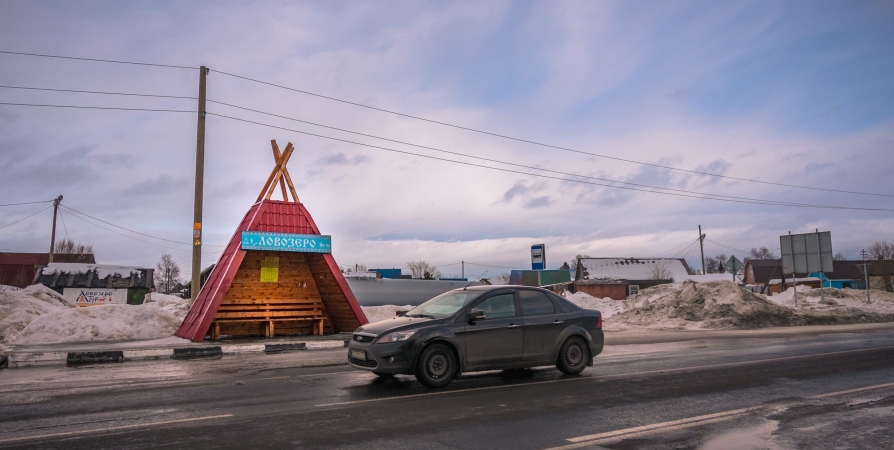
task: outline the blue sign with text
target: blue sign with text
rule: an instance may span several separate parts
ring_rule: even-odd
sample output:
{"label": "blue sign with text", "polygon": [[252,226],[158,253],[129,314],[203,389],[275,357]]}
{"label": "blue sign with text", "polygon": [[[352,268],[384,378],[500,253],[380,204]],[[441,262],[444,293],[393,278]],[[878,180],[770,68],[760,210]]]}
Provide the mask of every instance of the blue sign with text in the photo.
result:
{"label": "blue sign with text", "polygon": [[321,253],[331,253],[331,236],[327,235],[312,235],[265,232],[243,231],[241,238],[241,249],[247,250],[285,251],[290,252]]}

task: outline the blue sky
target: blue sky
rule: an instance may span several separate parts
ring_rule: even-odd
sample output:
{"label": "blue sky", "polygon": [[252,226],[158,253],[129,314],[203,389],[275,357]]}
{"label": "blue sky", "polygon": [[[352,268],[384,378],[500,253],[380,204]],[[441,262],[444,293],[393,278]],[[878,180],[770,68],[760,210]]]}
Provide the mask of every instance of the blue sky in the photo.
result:
{"label": "blue sky", "polygon": [[[287,116],[422,145],[564,172],[664,187],[780,201],[894,209],[894,198],[788,188],[687,174],[510,141],[315,98],[224,76],[218,70],[450,123],[604,155],[764,181],[877,193],[893,193],[894,115],[894,4],[887,2],[302,2],[85,2],[7,2],[0,5],[0,50],[210,67],[208,98]],[[211,117],[208,124],[205,206],[206,244],[225,244],[272,168],[269,139],[297,145],[290,167],[301,197],[325,233],[332,234],[339,263],[392,267],[421,258],[437,265],[465,261],[509,267],[526,267],[530,244],[545,243],[550,267],[581,252],[596,256],[651,256],[695,238],[700,223],[711,239],[736,248],[776,247],[781,233],[832,230],[834,248],[850,257],[876,240],[894,238],[894,213],[724,203],[620,190],[456,165]],[[190,239],[195,132],[195,116],[175,113],[78,111],[0,105],[0,204],[48,199],[62,194],[68,207],[147,234],[181,242]],[[128,66],[0,55],[0,85],[181,95],[195,95],[197,71]],[[94,243],[99,262],[152,266],[166,250],[188,269],[190,247],[149,238],[151,246],[67,216],[64,231],[77,241]],[[193,100],[132,98],[0,89],[0,101],[177,109],[195,108]],[[50,213],[46,212],[0,230],[0,251],[43,251],[48,244]],[[320,134],[437,156],[436,152],[392,144],[211,104],[209,111]],[[41,205],[0,208],[0,228],[39,210]],[[208,247],[205,264],[215,261],[217,247]],[[705,248],[712,255],[727,249]]]}

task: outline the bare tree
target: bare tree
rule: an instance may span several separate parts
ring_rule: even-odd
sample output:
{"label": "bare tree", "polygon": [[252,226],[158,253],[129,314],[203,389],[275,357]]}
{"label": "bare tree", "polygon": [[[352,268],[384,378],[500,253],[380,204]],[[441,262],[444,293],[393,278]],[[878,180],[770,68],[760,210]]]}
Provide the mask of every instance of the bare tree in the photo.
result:
{"label": "bare tree", "polygon": [[712,257],[707,257],[705,262],[706,266],[705,269],[705,273],[723,273],[725,269],[724,270],[724,265],[728,258],[723,252]]}
{"label": "bare tree", "polygon": [[421,260],[413,262],[415,261],[408,262],[406,266],[413,278],[420,279],[437,279],[441,278],[442,274],[436,267],[432,266],[424,260]]}
{"label": "bare tree", "polygon": [[846,258],[840,251],[833,256],[833,261],[845,261],[846,259]]}
{"label": "bare tree", "polygon": [[493,279],[494,284],[507,285],[509,284],[510,280],[510,274],[508,273],[503,273]]}
{"label": "bare tree", "polygon": [[174,290],[175,286],[181,282],[181,272],[178,264],[173,259],[170,254],[166,253],[162,255],[160,260],[156,267],[156,272],[154,277],[156,286],[159,291],[165,294],[169,294]]}
{"label": "bare tree", "polygon": [[894,259],[894,243],[884,240],[880,241],[877,241],[869,247],[868,254],[870,259],[881,260]]}
{"label": "bare tree", "polygon": [[66,237],[56,242],[53,250],[54,254],[67,254],[82,255],[93,254],[92,244],[85,244],[77,243]]}
{"label": "bare tree", "polygon": [[566,263],[569,267],[567,268],[574,270],[578,269],[577,268],[578,262],[581,258],[590,258],[590,256],[586,254],[579,254],[574,257],[574,258],[570,260]]}
{"label": "bare tree", "polygon": [[672,276],[671,271],[669,267],[667,262],[663,261],[659,261],[649,269],[649,279],[655,281],[671,280]]}
{"label": "bare tree", "polygon": [[751,260],[758,260],[777,259],[777,257],[765,246],[758,248],[752,248],[749,253],[745,258],[746,261]]}

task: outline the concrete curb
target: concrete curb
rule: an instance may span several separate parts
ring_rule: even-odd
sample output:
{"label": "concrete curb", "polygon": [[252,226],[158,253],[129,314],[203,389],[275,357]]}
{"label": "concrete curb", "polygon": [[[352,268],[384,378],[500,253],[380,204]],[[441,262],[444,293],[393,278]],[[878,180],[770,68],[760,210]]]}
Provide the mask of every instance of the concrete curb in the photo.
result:
{"label": "concrete curb", "polygon": [[202,347],[168,348],[124,350],[107,350],[68,352],[13,352],[7,355],[0,355],[0,369],[5,367],[14,368],[41,366],[94,364],[105,363],[121,363],[131,361],[144,361],[173,359],[182,360],[217,358],[227,355],[258,354],[279,354],[285,352],[343,348],[348,346],[349,340],[315,340],[315,341],[268,344],[238,344]]}

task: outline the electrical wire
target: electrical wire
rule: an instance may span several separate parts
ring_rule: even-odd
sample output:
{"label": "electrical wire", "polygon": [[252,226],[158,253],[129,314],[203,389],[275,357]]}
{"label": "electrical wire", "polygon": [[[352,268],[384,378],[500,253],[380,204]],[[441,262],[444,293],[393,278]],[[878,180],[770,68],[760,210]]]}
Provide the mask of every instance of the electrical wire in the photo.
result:
{"label": "electrical wire", "polygon": [[216,73],[265,85],[342,103],[412,119],[500,138],[534,145],[559,150],[623,162],[700,175],[776,186],[860,195],[894,197],[894,194],[886,194],[841,190],[780,183],[737,177],[674,167],[611,156],[564,147],[511,136],[463,126],[448,123],[377,107],[372,106],[315,93],[230,73],[215,69]]}
{"label": "electrical wire", "polygon": [[697,239],[692,241],[685,248],[674,254],[671,258],[675,258],[681,254],[688,251],[692,248],[694,248],[694,246],[698,241]]}
{"label": "electrical wire", "polygon": [[69,105],[36,104],[35,104],[0,102],[0,105],[15,106],[45,107],[62,108],[85,109],[112,110],[137,111],[162,112],[189,113],[196,113],[196,110],[182,110],[160,109],[136,108],[112,107],[85,106]]}
{"label": "electrical wire", "polygon": [[51,58],[97,62],[123,64],[132,65],[149,66],[170,68],[189,69],[199,69],[199,67],[195,67],[176,65],[151,63],[127,61],[103,59],[76,57],[56,55],[52,55],[31,53],[6,51],[0,51],[0,54],[4,54]]}
{"label": "electrical wire", "polygon": [[615,180],[548,169],[492,159],[458,152],[441,149],[373,135],[289,117],[230,104],[213,100],[207,100],[208,102],[284,119],[320,127],[400,144],[459,156],[534,170],[613,183],[636,186],[640,187],[701,195],[707,196],[740,200],[759,201],[782,205],[793,205],[797,203],[776,201],[709,193],[649,185]]}
{"label": "electrical wire", "polygon": [[72,216],[76,218],[85,222],[103,229],[114,233],[127,238],[148,244],[159,247],[172,250],[184,252],[190,252],[193,250],[188,250],[166,246],[151,242],[139,239],[119,232],[90,221],[81,217],[77,215]]}
{"label": "electrical wire", "polygon": [[[832,189],[772,182],[731,176],[656,164],[616,157],[559,146],[539,142],[487,131],[448,123],[354,102],[281,85],[231,73],[215,70],[219,74],[312,96],[377,111],[431,123],[509,140],[570,152],[635,164],[719,178],[755,183],[793,188],[862,195],[894,197],[894,194],[885,194]],[[0,51],[0,54],[40,57],[97,62],[136,65],[185,69],[199,69],[199,67],[103,59],[6,51]],[[7,104],[11,106],[27,106],[25,105]],[[28,106],[49,106],[51,105],[26,105]]]}
{"label": "electrical wire", "polygon": [[[117,225],[71,208],[64,205],[60,205],[61,207],[69,210],[73,212],[114,227],[118,228],[143,236],[163,241],[184,245],[192,245],[192,242],[186,242],[176,241],[155,236],[136,231],[119,225]],[[226,246],[218,245],[203,244],[203,246],[216,247],[224,247]]]}
{"label": "electrical wire", "polygon": [[65,232],[66,239],[70,241],[70,239],[69,235],[67,231],[67,228],[62,210],[59,210],[59,212],[60,218],[63,224],[63,228]]}
{"label": "electrical wire", "polygon": [[[691,243],[693,241],[688,241],[681,244],[664,251],[658,253],[653,256],[657,256],[656,257],[665,253],[667,253],[678,248]],[[696,241],[699,239],[697,238],[694,240]]]}
{"label": "electrical wire", "polygon": [[508,267],[492,265],[467,262],[466,263],[466,264],[495,268],[499,268],[513,270],[519,270],[516,268]]}
{"label": "electrical wire", "polygon": [[44,200],[46,201],[25,202],[20,203],[0,204],[0,207],[9,206],[25,205],[32,204],[49,203],[55,201],[53,200]]}
{"label": "electrical wire", "polygon": [[745,250],[726,245],[706,238],[705,240],[708,242],[712,243],[723,248],[741,253],[749,253],[749,250]]}
{"label": "electrical wire", "polygon": [[64,89],[29,87],[4,85],[0,85],[0,88],[45,91],[59,92],[78,93],[109,95],[130,96],[144,97],[163,98],[188,99],[196,100],[197,97],[154,94],[125,93],[119,92],[97,91]]}
{"label": "electrical wire", "polygon": [[206,114],[228,119],[276,129],[284,130],[315,137],[398,153],[459,164],[499,171],[562,181],[636,191],[675,196],[738,203],[812,208],[894,212],[894,209],[852,207],[829,205],[823,205],[777,202],[762,200],[738,200],[700,195],[690,195],[678,193],[651,190],[571,179],[563,178],[541,174],[532,173],[454,160],[400,150],[312,133],[224,115],[211,112]]}
{"label": "electrical wire", "polygon": [[30,215],[11,223],[6,225],[2,227],[0,227],[0,229],[3,229],[23,221],[40,213],[47,210],[53,206],[51,205],[47,207]]}

